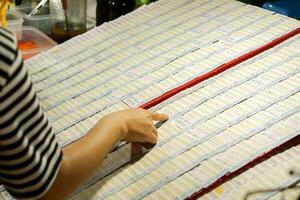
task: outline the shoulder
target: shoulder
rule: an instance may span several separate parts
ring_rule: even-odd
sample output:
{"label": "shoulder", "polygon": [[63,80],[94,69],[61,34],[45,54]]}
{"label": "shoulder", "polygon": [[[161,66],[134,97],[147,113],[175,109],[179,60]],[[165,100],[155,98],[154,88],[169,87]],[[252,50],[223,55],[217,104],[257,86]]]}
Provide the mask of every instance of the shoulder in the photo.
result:
{"label": "shoulder", "polygon": [[18,50],[17,39],[15,34],[9,30],[0,27],[0,48],[1,46],[0,52],[1,60],[4,59],[13,60],[15,59],[17,50]]}
{"label": "shoulder", "polygon": [[10,75],[14,72],[17,67],[18,64],[16,62],[18,59],[18,45],[16,36],[12,32],[1,27],[0,28],[0,88],[5,85],[6,81]]}

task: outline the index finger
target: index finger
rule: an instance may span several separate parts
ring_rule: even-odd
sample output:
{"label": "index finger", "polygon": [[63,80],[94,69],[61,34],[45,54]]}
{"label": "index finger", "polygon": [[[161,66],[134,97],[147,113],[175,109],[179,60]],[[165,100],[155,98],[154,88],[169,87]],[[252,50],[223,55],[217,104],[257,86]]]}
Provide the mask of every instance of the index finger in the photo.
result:
{"label": "index finger", "polygon": [[165,121],[169,119],[168,115],[159,113],[151,112],[149,110],[149,112],[151,116],[152,120],[159,121]]}

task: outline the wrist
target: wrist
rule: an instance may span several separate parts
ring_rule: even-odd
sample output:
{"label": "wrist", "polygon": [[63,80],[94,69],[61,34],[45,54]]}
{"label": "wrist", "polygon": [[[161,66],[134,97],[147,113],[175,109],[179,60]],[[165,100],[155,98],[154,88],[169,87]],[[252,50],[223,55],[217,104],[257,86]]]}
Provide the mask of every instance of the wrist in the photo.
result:
{"label": "wrist", "polygon": [[106,115],[108,116],[105,116],[100,120],[98,124],[107,128],[109,133],[115,135],[117,141],[121,141],[122,140],[127,137],[126,136],[128,131],[128,129],[125,123],[120,120],[119,120],[111,115]]}

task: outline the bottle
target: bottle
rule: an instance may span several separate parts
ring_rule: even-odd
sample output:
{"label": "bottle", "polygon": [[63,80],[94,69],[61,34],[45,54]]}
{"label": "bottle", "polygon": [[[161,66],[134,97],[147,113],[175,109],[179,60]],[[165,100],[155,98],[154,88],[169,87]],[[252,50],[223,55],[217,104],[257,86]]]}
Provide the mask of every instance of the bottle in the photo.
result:
{"label": "bottle", "polygon": [[96,17],[97,22],[97,26],[103,24],[101,23],[107,22],[113,20],[134,10],[135,8],[135,0],[97,0]]}
{"label": "bottle", "polygon": [[50,11],[52,38],[59,43],[63,42],[75,36],[83,33],[86,31],[87,15],[87,0],[50,0]]}

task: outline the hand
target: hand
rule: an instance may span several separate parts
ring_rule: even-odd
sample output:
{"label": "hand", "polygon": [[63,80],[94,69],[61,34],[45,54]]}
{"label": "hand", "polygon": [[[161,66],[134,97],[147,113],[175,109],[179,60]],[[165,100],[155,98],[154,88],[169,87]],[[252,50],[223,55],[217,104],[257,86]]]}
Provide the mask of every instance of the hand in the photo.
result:
{"label": "hand", "polygon": [[168,116],[164,114],[160,114],[152,112],[143,109],[137,108],[139,109],[133,109],[122,111],[116,112],[106,116],[107,123],[113,123],[120,128],[121,132],[120,140],[131,142],[142,142],[154,144],[157,142],[158,135],[157,134],[157,130],[154,125],[152,121],[164,121],[168,119]]}

